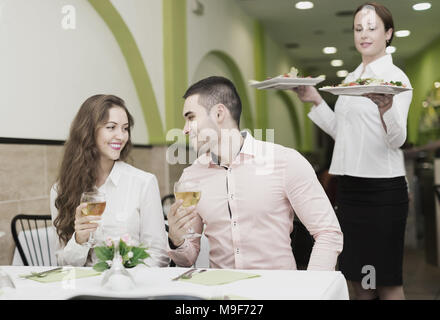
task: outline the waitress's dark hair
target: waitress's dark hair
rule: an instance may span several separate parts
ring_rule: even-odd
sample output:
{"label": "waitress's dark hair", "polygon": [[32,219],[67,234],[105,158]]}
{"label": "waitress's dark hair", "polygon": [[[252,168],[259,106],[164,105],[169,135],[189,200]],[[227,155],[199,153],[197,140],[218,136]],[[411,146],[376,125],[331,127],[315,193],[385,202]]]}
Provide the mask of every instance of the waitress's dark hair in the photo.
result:
{"label": "waitress's dark hair", "polygon": [[[394,36],[394,24],[392,15],[390,11],[384,6],[383,5],[376,2],[367,2],[358,7],[354,13],[353,19],[353,21],[358,12],[365,8],[368,9],[374,9],[377,14],[381,19],[384,24],[385,28],[386,33],[389,29],[393,29],[393,32],[391,36],[390,40],[387,41],[387,46],[390,46]],[[354,22],[353,24],[353,29],[354,27]]]}

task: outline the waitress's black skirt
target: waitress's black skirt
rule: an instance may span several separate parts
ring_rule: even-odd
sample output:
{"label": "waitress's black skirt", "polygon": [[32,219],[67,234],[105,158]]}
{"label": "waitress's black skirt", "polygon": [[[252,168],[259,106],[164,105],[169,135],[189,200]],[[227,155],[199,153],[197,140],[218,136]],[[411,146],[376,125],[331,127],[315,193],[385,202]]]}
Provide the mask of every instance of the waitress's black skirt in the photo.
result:
{"label": "waitress's black skirt", "polygon": [[338,188],[336,206],[336,211],[344,237],[344,243],[343,250],[339,257],[339,268],[347,280],[370,284],[372,283],[371,277],[375,274],[375,286],[399,286],[403,284],[402,274],[404,238],[408,209],[408,191],[405,177],[387,178],[363,178],[347,176],[339,176],[338,181]]}

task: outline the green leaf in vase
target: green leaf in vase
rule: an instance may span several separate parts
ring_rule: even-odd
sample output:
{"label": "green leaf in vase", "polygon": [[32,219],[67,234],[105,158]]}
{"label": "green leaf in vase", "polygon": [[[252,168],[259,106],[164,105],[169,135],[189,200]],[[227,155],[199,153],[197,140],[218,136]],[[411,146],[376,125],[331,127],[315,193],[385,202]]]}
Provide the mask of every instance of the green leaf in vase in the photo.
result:
{"label": "green leaf in vase", "polygon": [[100,263],[96,263],[93,267],[93,268],[95,271],[102,272],[109,268],[109,265],[105,262],[98,262]]}
{"label": "green leaf in vase", "polygon": [[111,249],[107,247],[96,247],[95,246],[94,251],[98,259],[102,261],[112,260],[114,254],[113,249]]}

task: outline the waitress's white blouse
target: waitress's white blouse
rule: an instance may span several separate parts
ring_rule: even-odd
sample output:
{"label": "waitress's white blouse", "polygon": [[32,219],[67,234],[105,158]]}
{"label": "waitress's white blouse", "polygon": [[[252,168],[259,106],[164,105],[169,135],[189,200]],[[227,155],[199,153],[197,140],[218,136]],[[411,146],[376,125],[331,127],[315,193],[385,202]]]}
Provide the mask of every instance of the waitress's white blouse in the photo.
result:
{"label": "waitress's white blouse", "polygon": [[[365,97],[339,96],[336,103],[334,112],[324,100],[320,105],[312,107],[308,115],[311,120],[335,140],[335,144],[329,173],[336,175],[345,175],[370,178],[384,178],[405,176],[404,157],[400,148],[406,140],[407,130],[407,117],[412,98],[412,91],[407,91],[394,96],[392,107],[384,113],[383,117],[387,130],[383,126],[377,105]],[[388,81],[400,81],[408,87],[411,87],[410,81],[403,71],[393,64],[391,55],[387,54],[369,64],[364,68],[362,62],[356,70],[348,75],[344,83],[354,81],[359,78],[376,78]]]}
{"label": "waitress's white blouse", "polygon": [[[106,194],[106,207],[101,220],[101,224],[96,233],[96,240],[104,241],[108,237],[117,238],[128,234],[136,246],[142,244],[150,248],[146,251],[152,256],[144,261],[150,266],[159,267],[167,266],[169,262],[167,251],[168,240],[166,232],[157,179],[153,174],[143,171],[121,161],[116,161],[106,181],[98,190]],[[90,266],[98,262],[94,253],[86,247],[75,242],[75,232],[66,246],[57,241],[56,255],[59,265]],[[51,208],[52,223],[58,215],[58,211],[55,206],[55,200],[57,196],[56,185],[53,185],[50,195],[50,210]]]}

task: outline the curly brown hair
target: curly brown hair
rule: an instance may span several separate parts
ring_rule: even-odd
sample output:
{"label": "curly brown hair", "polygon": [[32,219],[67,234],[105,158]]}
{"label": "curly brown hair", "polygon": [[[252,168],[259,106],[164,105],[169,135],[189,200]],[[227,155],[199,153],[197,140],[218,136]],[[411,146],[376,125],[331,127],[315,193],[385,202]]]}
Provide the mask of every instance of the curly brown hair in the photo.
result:
{"label": "curly brown hair", "polygon": [[59,238],[66,244],[72,236],[74,232],[75,209],[80,203],[80,197],[83,192],[92,190],[97,180],[97,170],[99,163],[99,152],[96,143],[96,136],[98,129],[104,126],[109,117],[109,110],[114,107],[119,107],[124,109],[127,115],[128,121],[128,140],[120,155],[120,160],[126,159],[132,147],[131,138],[131,129],[134,124],[133,118],[126,107],[124,101],[120,98],[113,95],[107,95],[99,94],[89,98],[82,104],[71,125],[69,137],[64,146],[64,153],[57,180],[57,197],[55,201],[55,206],[58,210],[58,215],[54,221]]}

